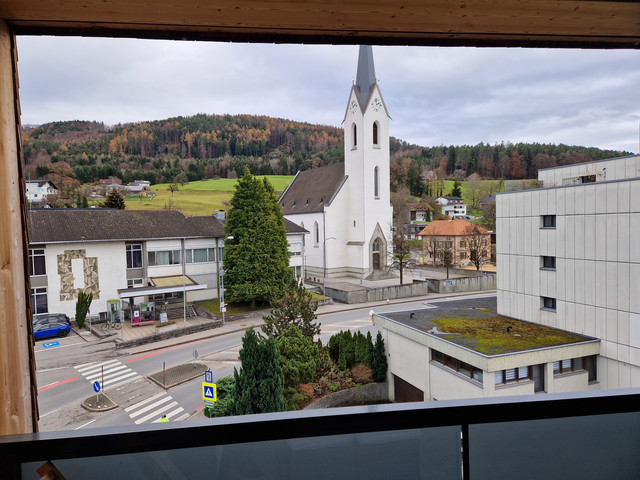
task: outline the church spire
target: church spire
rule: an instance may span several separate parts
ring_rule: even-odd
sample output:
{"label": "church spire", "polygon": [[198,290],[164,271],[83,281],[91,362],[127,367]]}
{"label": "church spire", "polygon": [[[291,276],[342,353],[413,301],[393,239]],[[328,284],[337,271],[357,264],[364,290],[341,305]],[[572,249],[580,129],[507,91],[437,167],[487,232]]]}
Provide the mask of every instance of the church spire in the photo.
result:
{"label": "church spire", "polygon": [[360,90],[361,97],[363,102],[367,102],[372,86],[376,83],[373,57],[372,46],[361,45],[359,48],[359,52],[357,72],[356,83]]}

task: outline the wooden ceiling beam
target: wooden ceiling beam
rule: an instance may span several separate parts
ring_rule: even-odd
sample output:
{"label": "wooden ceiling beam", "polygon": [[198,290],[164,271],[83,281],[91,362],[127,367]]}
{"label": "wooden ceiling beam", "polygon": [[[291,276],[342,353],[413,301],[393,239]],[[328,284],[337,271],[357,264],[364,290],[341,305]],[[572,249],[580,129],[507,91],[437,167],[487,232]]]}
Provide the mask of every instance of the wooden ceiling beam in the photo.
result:
{"label": "wooden ceiling beam", "polygon": [[433,45],[508,46],[540,46],[614,48],[640,48],[640,1],[577,0],[329,0],[321,2],[282,0],[215,0],[206,2],[195,0],[80,0],[0,0],[0,15],[20,34],[48,34],[215,40],[323,43],[352,43]]}

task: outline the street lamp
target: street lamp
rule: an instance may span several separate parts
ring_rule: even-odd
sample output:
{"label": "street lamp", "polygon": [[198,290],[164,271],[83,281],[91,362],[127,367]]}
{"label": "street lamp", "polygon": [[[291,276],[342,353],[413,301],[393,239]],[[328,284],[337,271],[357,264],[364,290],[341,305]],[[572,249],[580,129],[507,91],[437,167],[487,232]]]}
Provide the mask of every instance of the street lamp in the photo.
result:
{"label": "street lamp", "polygon": [[[220,258],[220,311],[222,315],[222,325],[225,326],[225,319],[226,305],[224,301],[224,273],[223,258]],[[231,240],[235,238],[232,236],[228,236],[225,240]]]}
{"label": "street lamp", "polygon": [[326,250],[326,242],[329,240],[336,239],[336,237],[331,236],[333,237],[324,238],[323,247],[323,305],[326,305]]}

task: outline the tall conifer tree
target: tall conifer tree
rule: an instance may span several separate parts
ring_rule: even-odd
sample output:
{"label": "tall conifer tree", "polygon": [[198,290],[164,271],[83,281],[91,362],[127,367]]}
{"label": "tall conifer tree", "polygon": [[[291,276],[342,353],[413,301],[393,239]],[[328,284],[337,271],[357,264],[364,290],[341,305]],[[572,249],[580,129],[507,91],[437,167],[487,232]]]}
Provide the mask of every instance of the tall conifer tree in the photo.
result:
{"label": "tall conifer tree", "polygon": [[258,303],[272,303],[281,298],[292,277],[292,272],[288,265],[289,255],[283,216],[272,186],[268,179],[261,180],[254,177],[246,168],[243,175],[239,180],[230,203],[232,207],[225,228],[226,235],[224,257],[226,292],[228,300],[234,302],[251,302],[252,306]]}

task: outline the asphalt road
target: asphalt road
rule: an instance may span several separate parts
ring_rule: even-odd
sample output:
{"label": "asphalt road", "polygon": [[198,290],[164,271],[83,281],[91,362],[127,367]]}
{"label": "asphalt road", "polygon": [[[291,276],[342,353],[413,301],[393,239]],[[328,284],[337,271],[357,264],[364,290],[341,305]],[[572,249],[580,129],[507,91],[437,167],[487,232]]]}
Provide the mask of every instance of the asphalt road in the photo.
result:
{"label": "asphalt road", "polygon": [[[239,366],[238,354],[244,332],[240,331],[210,338],[199,339],[188,343],[154,348],[152,343],[147,351],[115,350],[111,341],[88,341],[75,333],[63,339],[50,339],[37,342],[35,346],[41,431],[50,431],[138,424],[158,421],[164,413],[174,421],[186,420],[203,408],[201,377],[167,389],[161,387],[147,378],[151,374],[162,371],[163,365],[167,368],[195,361],[206,365],[213,372],[214,380],[233,374],[233,368]],[[318,315],[323,330],[320,336],[324,344],[334,334],[342,330],[359,330],[365,334],[369,330],[374,338],[378,329],[371,324],[369,313],[371,306]],[[105,412],[90,412],[81,407],[81,401],[95,394],[92,385],[95,380],[100,381],[105,393],[118,404],[118,408]],[[424,308],[424,300],[398,303],[374,307],[377,313]]]}

